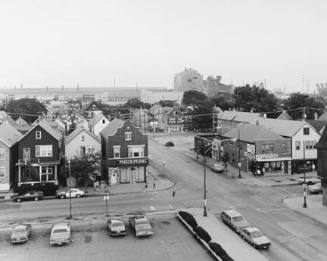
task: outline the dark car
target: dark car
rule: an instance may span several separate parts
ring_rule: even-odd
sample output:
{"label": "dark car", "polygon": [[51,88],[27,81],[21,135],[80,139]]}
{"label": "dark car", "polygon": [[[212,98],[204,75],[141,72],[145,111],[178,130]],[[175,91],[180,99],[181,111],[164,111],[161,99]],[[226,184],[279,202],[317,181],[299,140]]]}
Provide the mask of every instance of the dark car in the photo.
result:
{"label": "dark car", "polygon": [[132,229],[134,230],[136,238],[137,237],[145,237],[153,235],[153,232],[152,227],[149,221],[146,217],[142,216],[134,216],[129,218],[129,222]]}
{"label": "dark car", "polygon": [[168,147],[173,147],[174,145],[174,143],[170,141],[166,142],[165,146]]}
{"label": "dark car", "polygon": [[41,199],[43,199],[43,192],[41,191],[29,191],[24,194],[13,197],[13,201],[19,202],[27,200],[32,200],[37,201]]}

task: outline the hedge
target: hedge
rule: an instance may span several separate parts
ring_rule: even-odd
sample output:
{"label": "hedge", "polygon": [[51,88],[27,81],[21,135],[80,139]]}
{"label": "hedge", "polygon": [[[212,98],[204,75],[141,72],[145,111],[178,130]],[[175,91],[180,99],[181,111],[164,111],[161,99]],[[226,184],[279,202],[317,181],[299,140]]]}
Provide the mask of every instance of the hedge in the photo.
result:
{"label": "hedge", "polygon": [[208,243],[211,241],[211,237],[205,229],[204,229],[200,226],[199,226],[194,230],[199,237]]}
{"label": "hedge", "polygon": [[225,256],[223,255],[227,255],[226,251],[221,247],[221,245],[215,242],[210,242],[209,245],[210,249],[216,254],[220,257]]}
{"label": "hedge", "polygon": [[194,229],[196,229],[198,225],[194,217],[189,213],[184,211],[180,211],[178,212],[181,217],[182,217],[185,222],[191,226],[194,231],[196,230]]}

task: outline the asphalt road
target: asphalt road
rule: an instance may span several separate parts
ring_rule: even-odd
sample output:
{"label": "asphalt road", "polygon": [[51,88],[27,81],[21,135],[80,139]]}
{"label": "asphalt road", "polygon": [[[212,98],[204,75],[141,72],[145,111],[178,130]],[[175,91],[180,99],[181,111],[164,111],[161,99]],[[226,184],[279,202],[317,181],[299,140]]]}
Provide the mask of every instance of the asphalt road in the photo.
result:
{"label": "asphalt road", "polygon": [[[254,225],[259,227],[272,241],[271,250],[262,252],[268,259],[285,261],[302,260],[327,260],[327,249],[324,244],[327,240],[327,227],[288,209],[282,204],[281,199],[290,196],[299,195],[302,191],[301,186],[279,187],[269,187],[247,186],[239,182],[237,178],[233,179],[214,173],[207,169],[207,205],[212,212],[218,213],[224,208],[234,206]],[[162,175],[165,175],[175,183],[176,197],[172,198],[172,191],[163,191],[155,193],[147,193],[132,195],[119,195],[110,197],[109,210],[110,214],[124,214],[140,212],[169,210],[172,204],[175,208],[194,207],[203,207],[203,166],[197,162],[184,156],[181,148],[167,148],[149,140],[149,146],[151,157],[163,171]],[[65,216],[69,214],[69,200],[48,200],[36,202],[10,203],[0,203],[0,222],[3,223],[14,220],[23,220],[41,217]],[[73,215],[78,216],[92,213],[105,214],[105,202],[102,197],[94,198],[73,199]]]}

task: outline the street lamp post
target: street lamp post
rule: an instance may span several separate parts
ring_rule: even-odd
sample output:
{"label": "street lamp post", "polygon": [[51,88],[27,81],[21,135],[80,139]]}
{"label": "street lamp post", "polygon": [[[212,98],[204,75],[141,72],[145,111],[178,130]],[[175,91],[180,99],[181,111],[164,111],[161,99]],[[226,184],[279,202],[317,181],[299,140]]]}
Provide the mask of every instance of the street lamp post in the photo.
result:
{"label": "street lamp post", "polygon": [[240,135],[240,131],[238,128],[238,178],[242,178],[241,173],[241,150]]}
{"label": "street lamp post", "polygon": [[69,207],[70,211],[69,219],[72,219],[72,205],[71,190],[71,168],[70,164],[71,162],[72,161],[68,160],[69,172],[69,191],[70,205],[69,203],[70,209]]}
{"label": "street lamp post", "polygon": [[204,169],[204,209],[203,216],[206,217],[207,215],[206,197],[206,164],[205,166],[206,160],[206,152],[208,151],[204,151],[203,163]]}

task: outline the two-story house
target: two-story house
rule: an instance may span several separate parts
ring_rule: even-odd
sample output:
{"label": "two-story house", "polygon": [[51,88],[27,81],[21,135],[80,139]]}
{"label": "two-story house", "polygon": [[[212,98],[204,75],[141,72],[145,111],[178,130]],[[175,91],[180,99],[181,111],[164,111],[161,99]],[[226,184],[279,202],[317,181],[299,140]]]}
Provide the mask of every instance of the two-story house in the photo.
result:
{"label": "two-story house", "polygon": [[[291,138],[284,138],[263,126],[250,124],[246,124],[244,125],[240,125],[227,132],[223,135],[222,140],[227,139],[226,141],[221,142],[223,148],[219,148],[219,152],[228,154],[229,163],[237,167],[240,160],[242,169],[248,171],[255,171],[255,169],[265,169],[265,173],[290,173],[291,170],[287,167],[291,164]],[[228,141],[228,139],[233,139],[238,141],[233,143]]]}
{"label": "two-story house", "polygon": [[128,121],[123,121],[119,119],[114,119],[101,133],[102,144],[103,148],[103,154],[107,163],[108,179],[110,184],[121,183],[133,183],[146,182],[146,167],[148,164],[148,136],[142,134],[138,128],[134,126],[132,122]]}
{"label": "two-story house", "polygon": [[87,154],[96,153],[101,153],[101,142],[99,137],[94,135],[90,131],[86,129],[79,125],[76,129],[65,138],[65,156],[67,160],[71,160],[75,158],[82,158],[86,156]]}
{"label": "two-story house", "polygon": [[16,164],[18,168],[17,186],[15,191],[22,192],[29,190],[42,190],[46,194],[53,194],[57,188],[58,182],[58,173],[60,161],[60,155],[59,142],[61,137],[57,132],[44,122],[41,121],[22,137],[18,143],[18,160]]}
{"label": "two-story house", "polygon": [[10,190],[11,186],[14,182],[15,173],[15,169],[14,165],[17,160],[18,150],[18,141],[24,136],[8,123],[4,123],[0,125],[0,192],[7,192]]}

